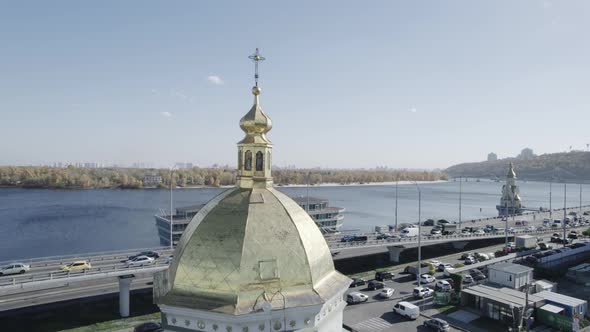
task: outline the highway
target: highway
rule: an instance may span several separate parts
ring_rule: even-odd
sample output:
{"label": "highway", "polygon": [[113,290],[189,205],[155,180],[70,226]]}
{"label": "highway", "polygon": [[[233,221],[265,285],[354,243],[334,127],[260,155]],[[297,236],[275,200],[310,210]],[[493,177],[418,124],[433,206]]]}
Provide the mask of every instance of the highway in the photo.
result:
{"label": "highway", "polygon": [[[118,276],[133,274],[137,276],[132,283],[132,289],[147,287],[154,272],[166,269],[169,263],[166,257],[173,253],[170,248],[159,248],[118,251],[104,253],[82,254],[29,259],[18,261],[30,265],[32,269],[24,274],[0,276],[0,311],[76,298],[118,292]],[[354,243],[340,241],[341,235],[326,235],[326,240],[336,259],[367,255],[387,251],[387,247],[396,246],[408,248],[417,246],[417,238],[377,240],[375,233],[368,233],[366,242]],[[547,237],[554,232],[562,234],[562,228],[539,231],[526,230],[531,226],[538,227],[548,215],[547,211],[542,213],[528,213],[508,220],[508,226],[516,229],[509,236],[524,234]],[[423,227],[422,245],[429,245],[452,242],[462,242],[492,238],[505,238],[504,232],[500,234],[474,235],[467,236],[461,235],[441,236],[435,237],[429,235],[431,227]],[[124,262],[131,256],[146,250],[153,250],[159,252],[161,257],[152,265],[136,268],[128,268]],[[93,266],[86,271],[60,272],[61,266],[77,260],[87,260]],[[482,227],[489,224],[504,228],[507,223],[499,218],[491,218],[474,222],[463,222],[463,226]],[[562,218],[563,210],[552,213],[554,218]],[[525,227],[515,224],[524,220],[529,224]],[[577,207],[567,211],[578,211]],[[10,262],[2,262],[3,265]]]}

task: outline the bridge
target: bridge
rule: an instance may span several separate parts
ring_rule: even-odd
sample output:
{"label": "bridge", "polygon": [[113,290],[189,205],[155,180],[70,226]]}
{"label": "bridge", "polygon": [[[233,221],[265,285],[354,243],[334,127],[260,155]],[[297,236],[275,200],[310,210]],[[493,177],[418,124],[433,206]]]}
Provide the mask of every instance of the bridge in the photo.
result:
{"label": "bridge", "polygon": [[[169,262],[162,257],[156,260],[154,264],[141,267],[127,267],[124,262],[130,257],[141,251],[151,250],[159,252],[161,256],[168,256],[173,252],[167,247],[159,247],[84,254],[78,254],[17,260],[30,265],[31,269],[26,274],[0,276],[0,312],[34,305],[90,296],[107,292],[119,292],[119,304],[120,314],[125,318],[129,313],[129,293],[131,289],[150,288],[154,273],[168,268]],[[401,251],[418,246],[418,237],[394,238],[378,240],[375,233],[358,234],[367,236],[367,241],[359,242],[342,242],[339,235],[326,235],[327,244],[333,253],[346,252],[351,256],[367,255],[367,249],[377,249],[389,251],[391,261],[398,262]],[[457,248],[463,248],[468,242],[507,237],[504,232],[478,235],[462,235],[432,236],[428,233],[432,227],[423,226],[422,230],[427,233],[421,237],[421,246],[450,243]],[[506,221],[499,218],[484,218],[479,220],[464,222],[463,225],[478,226],[489,224],[501,227],[520,227],[517,223],[526,219],[528,226],[539,226],[548,215],[548,211],[534,214],[524,214]],[[92,264],[92,268],[85,271],[71,272],[61,272],[61,266],[77,260],[87,260]],[[509,237],[526,234],[539,235],[556,232],[561,233],[564,229],[532,230],[522,227],[508,233]],[[0,263],[0,267],[14,261]],[[567,210],[578,211],[579,207]],[[335,255],[337,259],[343,255]],[[556,216],[561,212],[555,212]]]}

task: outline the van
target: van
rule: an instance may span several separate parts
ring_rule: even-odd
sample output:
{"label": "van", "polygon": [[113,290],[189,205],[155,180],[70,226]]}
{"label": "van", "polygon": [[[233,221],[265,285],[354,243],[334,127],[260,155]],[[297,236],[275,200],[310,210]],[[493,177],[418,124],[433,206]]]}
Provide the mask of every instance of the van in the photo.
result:
{"label": "van", "polygon": [[409,227],[403,229],[400,234],[401,237],[413,237],[418,236],[419,232],[418,228],[413,227]]}
{"label": "van", "polygon": [[414,320],[418,318],[420,314],[420,312],[419,307],[413,304],[408,302],[403,301],[394,305],[393,310],[393,312],[412,320]]}

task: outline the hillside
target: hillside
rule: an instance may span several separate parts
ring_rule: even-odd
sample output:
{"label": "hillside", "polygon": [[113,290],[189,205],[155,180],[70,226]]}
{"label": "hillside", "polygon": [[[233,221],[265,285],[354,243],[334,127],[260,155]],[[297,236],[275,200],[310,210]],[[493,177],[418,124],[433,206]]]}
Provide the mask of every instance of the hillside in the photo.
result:
{"label": "hillside", "polygon": [[553,176],[556,181],[579,182],[590,182],[590,152],[574,151],[573,152],[545,154],[528,159],[508,158],[495,161],[489,161],[469,163],[464,163],[452,166],[444,171],[451,177],[474,177],[489,178],[493,179],[497,177],[503,179],[507,171],[509,163],[513,161],[518,178],[525,180],[532,180],[549,181]]}

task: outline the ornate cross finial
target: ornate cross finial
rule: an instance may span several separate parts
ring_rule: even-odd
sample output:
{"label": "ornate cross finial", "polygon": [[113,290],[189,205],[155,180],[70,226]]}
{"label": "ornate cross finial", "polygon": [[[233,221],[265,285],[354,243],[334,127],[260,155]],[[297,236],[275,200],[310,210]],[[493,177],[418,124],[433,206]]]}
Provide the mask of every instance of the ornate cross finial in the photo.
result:
{"label": "ornate cross finial", "polygon": [[250,58],[255,64],[255,85],[257,88],[258,84],[258,77],[259,79],[258,70],[258,63],[265,60],[265,58],[260,55],[259,50],[257,47],[255,53],[249,56],[249,60]]}

